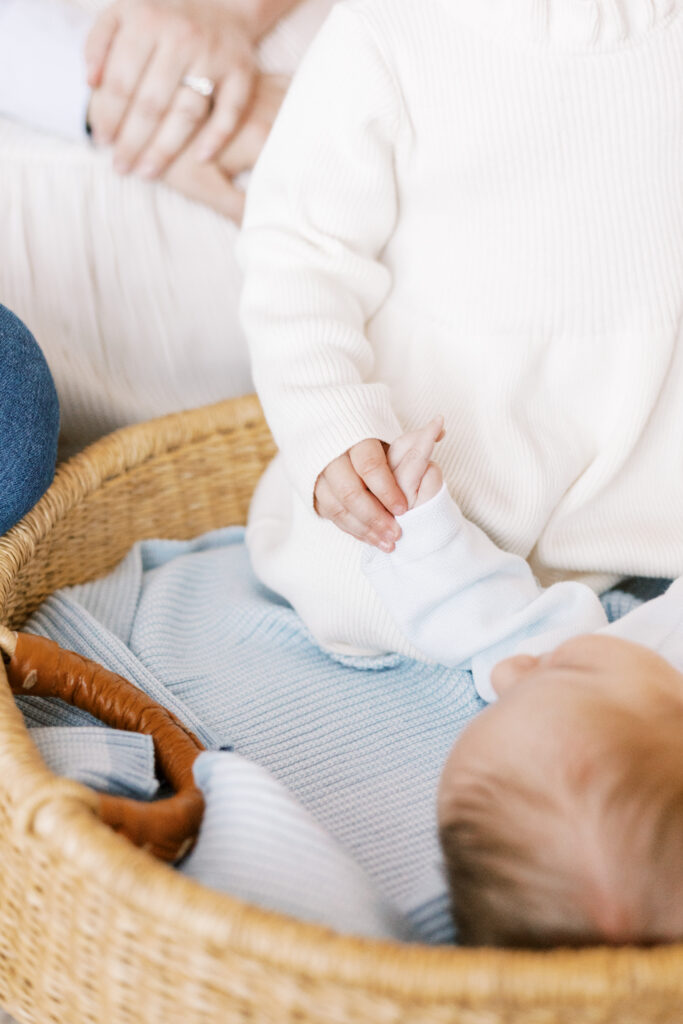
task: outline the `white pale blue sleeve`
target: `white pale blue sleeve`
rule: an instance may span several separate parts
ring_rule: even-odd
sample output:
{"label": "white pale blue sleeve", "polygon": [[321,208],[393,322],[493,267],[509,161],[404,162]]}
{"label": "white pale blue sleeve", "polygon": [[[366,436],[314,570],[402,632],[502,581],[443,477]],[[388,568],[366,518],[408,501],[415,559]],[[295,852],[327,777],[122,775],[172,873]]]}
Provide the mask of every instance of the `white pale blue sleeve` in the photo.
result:
{"label": "white pale blue sleeve", "polygon": [[600,632],[608,635],[620,637],[643,645],[655,651],[668,661],[679,671],[683,672],[683,576],[674,581],[665,593],[659,597],[645,602],[604,628]]}
{"label": "white pale blue sleeve", "polygon": [[61,0],[0,0],[0,114],[42,131],[73,140],[86,139],[86,118],[90,92],[86,79],[84,47],[86,37],[93,19],[92,15]]}
{"label": "white pale blue sleeve", "polygon": [[586,585],[570,581],[557,583],[545,590],[540,587],[526,561],[497,547],[484,532],[464,517],[444,486],[433,499],[398,518],[403,533],[392,555],[368,547],[364,555],[363,570],[402,632],[418,650],[437,662],[454,667],[471,667],[478,693],[486,702],[497,699],[490,682],[491,670],[501,659],[519,653],[539,654],[552,649],[572,636],[592,632],[606,626],[606,616],[597,596]]}

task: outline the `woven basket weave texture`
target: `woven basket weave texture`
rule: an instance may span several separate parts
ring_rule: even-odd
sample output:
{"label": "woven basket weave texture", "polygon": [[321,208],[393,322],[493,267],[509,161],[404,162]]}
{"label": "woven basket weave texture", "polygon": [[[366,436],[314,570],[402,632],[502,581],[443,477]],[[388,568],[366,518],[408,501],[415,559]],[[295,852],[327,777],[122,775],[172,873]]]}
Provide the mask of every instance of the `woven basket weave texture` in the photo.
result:
{"label": "woven basket weave texture", "polygon": [[[0,1005],[26,1024],[341,1024],[683,1024],[683,948],[676,946],[645,950],[593,950],[542,954],[420,947],[351,939],[248,906],[187,880],[109,831],[95,818],[90,791],[49,773],[33,746],[0,667]],[[0,621],[16,629],[55,588],[95,578],[111,569],[137,539],[155,537],[189,538],[214,527],[244,522],[251,491],[275,449],[256,399],[251,396],[115,432],[64,465],[39,505],[0,541]]]}

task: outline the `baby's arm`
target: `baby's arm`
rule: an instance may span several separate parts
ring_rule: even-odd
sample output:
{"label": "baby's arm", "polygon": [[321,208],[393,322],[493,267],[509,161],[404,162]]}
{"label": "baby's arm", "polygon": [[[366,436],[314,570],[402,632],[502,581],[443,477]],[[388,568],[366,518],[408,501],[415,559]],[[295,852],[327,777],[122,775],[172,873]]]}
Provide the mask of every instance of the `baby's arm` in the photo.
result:
{"label": "baby's arm", "polygon": [[[524,558],[502,551],[480,529],[464,517],[444,486],[434,495],[439,475],[425,476],[435,439],[436,421],[423,430],[399,439],[388,451],[400,486],[418,500],[429,498],[398,519],[404,533],[392,555],[365,548],[364,572],[403,633],[418,650],[439,663],[456,667],[471,666],[478,692],[487,702],[496,699],[490,681],[490,671],[501,659],[517,653],[539,654],[553,649],[571,636],[595,631],[606,625],[606,616],[598,598],[585,584],[561,581],[545,590],[540,587]],[[414,478],[420,471],[427,487],[416,487]]]}
{"label": "baby's arm", "polygon": [[673,582],[665,593],[659,597],[645,602],[604,628],[600,632],[635,642],[654,650],[673,665],[678,671],[683,672],[683,576]]}
{"label": "baby's arm", "polygon": [[332,462],[368,438],[388,443],[401,433],[387,386],[373,377],[374,354],[364,327],[388,296],[392,276],[379,257],[393,231],[399,214],[394,169],[395,146],[404,126],[401,98],[363,6],[337,5],[304,57],[253,174],[249,188],[239,252],[246,274],[240,310],[250,346],[255,383],[270,427],[281,452],[290,481],[303,501],[312,507],[316,481]]}

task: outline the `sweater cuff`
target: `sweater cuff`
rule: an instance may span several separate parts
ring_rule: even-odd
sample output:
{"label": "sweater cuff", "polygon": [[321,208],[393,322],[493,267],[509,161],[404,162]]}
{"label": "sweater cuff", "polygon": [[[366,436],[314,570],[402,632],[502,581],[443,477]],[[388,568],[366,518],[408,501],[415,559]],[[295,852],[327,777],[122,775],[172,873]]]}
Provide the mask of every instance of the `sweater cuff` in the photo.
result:
{"label": "sweater cuff", "polygon": [[396,564],[403,564],[419,560],[444,548],[460,531],[465,520],[459,508],[444,483],[438,493],[428,501],[395,518],[403,531],[392,554],[388,555],[367,544],[363,559],[364,570],[369,574],[380,570],[388,559]]}
{"label": "sweater cuff", "polygon": [[318,477],[333,460],[342,455],[355,445],[366,439],[377,439],[383,443],[390,444],[403,433],[400,423],[391,409],[364,409],[341,403],[332,421],[311,430],[304,436],[289,443],[283,454],[288,477],[307,506],[313,507],[314,491]]}

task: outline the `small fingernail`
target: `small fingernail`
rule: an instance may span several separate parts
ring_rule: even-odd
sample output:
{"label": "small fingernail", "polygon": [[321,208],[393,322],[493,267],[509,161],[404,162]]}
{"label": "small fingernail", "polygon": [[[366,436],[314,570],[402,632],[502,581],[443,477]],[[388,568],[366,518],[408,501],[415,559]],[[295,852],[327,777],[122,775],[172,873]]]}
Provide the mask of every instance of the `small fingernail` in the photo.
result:
{"label": "small fingernail", "polygon": [[389,542],[382,540],[377,545],[382,551],[386,553],[390,553],[394,550],[394,546],[393,542]]}

